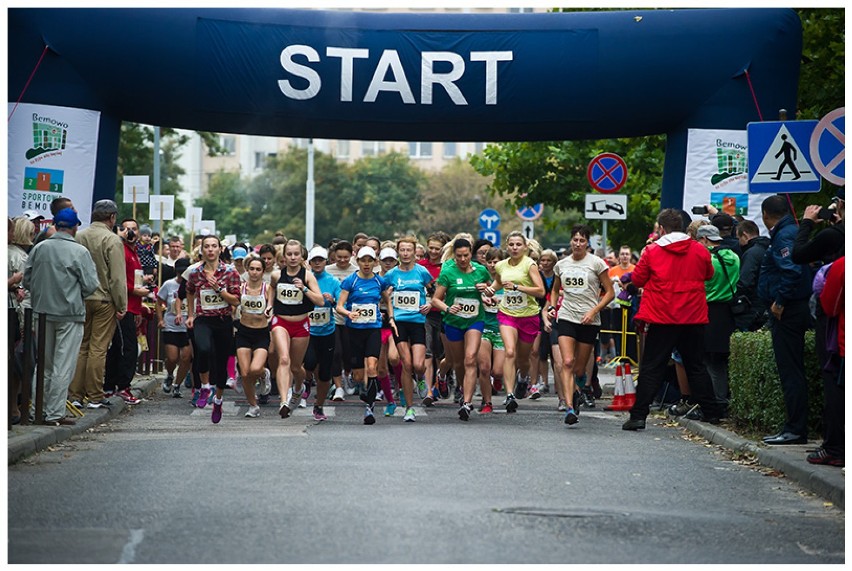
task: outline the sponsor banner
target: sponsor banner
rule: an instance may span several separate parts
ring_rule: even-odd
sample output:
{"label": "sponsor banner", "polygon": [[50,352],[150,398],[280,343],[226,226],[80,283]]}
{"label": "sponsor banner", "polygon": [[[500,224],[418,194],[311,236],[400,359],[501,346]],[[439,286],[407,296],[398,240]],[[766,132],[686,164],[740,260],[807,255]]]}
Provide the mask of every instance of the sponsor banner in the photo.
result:
{"label": "sponsor banner", "polygon": [[[50,203],[54,198],[66,197],[71,199],[83,224],[88,225],[91,219],[91,208],[94,185],[100,112],[73,108],[22,103],[18,105],[8,124],[8,216],[17,216],[28,210],[35,210],[51,220]],[[8,104],[8,113],[12,112],[14,104]]]}
{"label": "sponsor banner", "polygon": [[688,129],[688,137],[682,208],[691,215],[694,220],[703,217],[692,213],[692,207],[699,205],[709,204],[732,216],[740,215],[744,218],[755,222],[763,235],[769,234],[762,221],[760,206],[766,195],[750,194],[748,188],[748,157],[747,132],[743,130],[724,130]]}

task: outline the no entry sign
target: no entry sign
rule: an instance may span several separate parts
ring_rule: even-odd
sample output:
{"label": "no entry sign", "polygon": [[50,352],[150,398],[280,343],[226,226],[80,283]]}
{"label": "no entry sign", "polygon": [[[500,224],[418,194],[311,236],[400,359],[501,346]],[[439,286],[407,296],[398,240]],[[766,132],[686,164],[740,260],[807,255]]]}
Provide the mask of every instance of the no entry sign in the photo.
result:
{"label": "no entry sign", "polygon": [[609,194],[618,192],[624,185],[627,179],[627,167],[625,162],[620,156],[613,153],[602,153],[592,159],[587,168],[587,178],[592,188],[602,193]]}

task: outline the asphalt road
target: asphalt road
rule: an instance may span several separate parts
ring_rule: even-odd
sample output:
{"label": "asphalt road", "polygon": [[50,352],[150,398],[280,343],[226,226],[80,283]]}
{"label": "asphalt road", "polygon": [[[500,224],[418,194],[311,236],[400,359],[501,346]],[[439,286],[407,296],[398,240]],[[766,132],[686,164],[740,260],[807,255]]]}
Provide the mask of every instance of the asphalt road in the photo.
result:
{"label": "asphalt road", "polygon": [[522,401],[518,414],[474,415],[469,423],[460,422],[452,403],[419,410],[416,424],[381,416],[373,427],[362,425],[362,407],[354,400],[326,410],[330,420],[317,424],[307,408],[282,421],[274,404],[265,406],[259,419],[244,419],[247,404],[228,394],[221,424],[210,423],[210,409],[192,409],[187,402],[158,394],[106,424],[8,468],[9,563],[547,563],[844,563],[844,513],[764,468],[745,465],[719,449],[659,419],[637,434],[622,431],[623,414],[584,410],[577,426],[564,426],[554,397]]}

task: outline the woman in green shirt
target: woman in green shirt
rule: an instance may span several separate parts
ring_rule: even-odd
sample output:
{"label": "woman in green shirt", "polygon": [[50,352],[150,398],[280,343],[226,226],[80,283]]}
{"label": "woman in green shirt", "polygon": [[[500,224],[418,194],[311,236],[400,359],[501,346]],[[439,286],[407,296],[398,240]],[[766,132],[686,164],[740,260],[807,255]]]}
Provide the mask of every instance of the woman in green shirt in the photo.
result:
{"label": "woman in green shirt", "polygon": [[436,288],[432,300],[432,306],[443,312],[444,331],[448,342],[446,348],[454,363],[464,363],[463,399],[458,413],[461,420],[468,421],[472,410],[471,402],[473,398],[477,376],[477,359],[484,325],[482,304],[491,302],[490,296],[484,301],[482,295],[490,280],[490,275],[484,266],[471,264],[472,248],[470,241],[460,237],[453,242],[454,264],[444,264],[436,283]]}

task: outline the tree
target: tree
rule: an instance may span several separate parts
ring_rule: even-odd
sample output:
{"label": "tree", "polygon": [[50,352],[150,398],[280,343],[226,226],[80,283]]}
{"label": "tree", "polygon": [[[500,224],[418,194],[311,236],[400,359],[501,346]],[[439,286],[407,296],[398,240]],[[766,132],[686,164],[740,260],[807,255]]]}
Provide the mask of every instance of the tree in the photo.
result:
{"label": "tree", "polygon": [[[232,234],[236,235],[239,241],[247,240],[253,237],[256,232],[253,222],[254,218],[251,203],[247,199],[246,184],[241,179],[239,172],[232,172],[220,171],[211,177],[207,193],[197,201],[197,205],[203,209],[205,219],[215,220],[217,233],[221,236]],[[196,234],[199,228],[195,228]]]}

